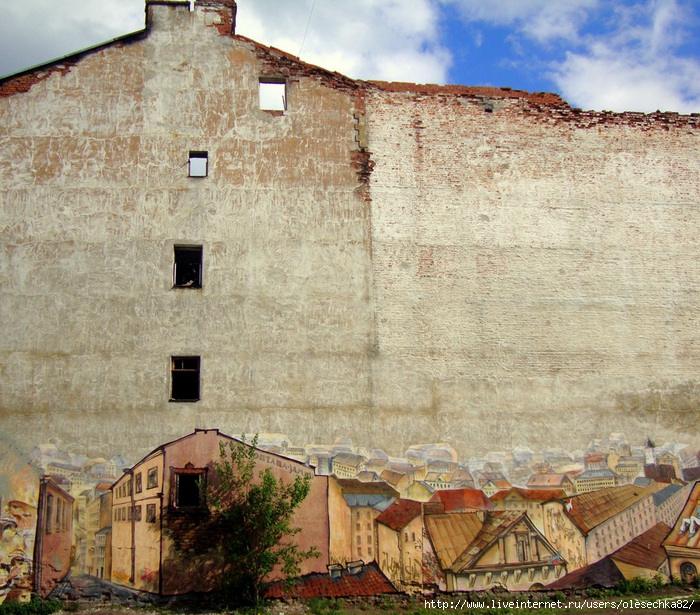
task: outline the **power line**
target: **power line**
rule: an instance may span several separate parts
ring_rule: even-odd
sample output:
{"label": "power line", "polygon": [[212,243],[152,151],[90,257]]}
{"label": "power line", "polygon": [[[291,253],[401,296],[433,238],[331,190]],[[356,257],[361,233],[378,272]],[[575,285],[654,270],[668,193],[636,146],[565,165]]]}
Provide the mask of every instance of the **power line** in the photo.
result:
{"label": "power line", "polygon": [[304,35],[299,51],[297,55],[299,57],[301,56],[301,52],[305,42],[308,33],[309,27],[313,12],[315,4],[315,0],[313,0],[311,9],[307,23]]}

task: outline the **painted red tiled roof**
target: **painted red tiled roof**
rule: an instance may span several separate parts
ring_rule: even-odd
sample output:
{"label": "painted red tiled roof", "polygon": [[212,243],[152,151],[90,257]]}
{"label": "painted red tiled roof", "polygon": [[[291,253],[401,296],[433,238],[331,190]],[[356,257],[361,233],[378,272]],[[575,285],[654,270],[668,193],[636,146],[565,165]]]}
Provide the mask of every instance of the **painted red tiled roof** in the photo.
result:
{"label": "painted red tiled roof", "polygon": [[407,499],[402,499],[396,501],[384,511],[376,518],[376,522],[385,525],[395,531],[399,531],[411,521],[421,514],[421,503],[419,502]]}
{"label": "painted red tiled roof", "polygon": [[489,510],[493,508],[493,504],[489,499],[481,490],[465,488],[464,489],[446,490],[440,490],[435,492],[429,501],[432,502],[442,502],[445,507],[445,512],[465,512],[477,510]]}
{"label": "painted red tiled roof", "polygon": [[663,564],[666,559],[666,553],[662,546],[664,540],[671,530],[669,526],[664,523],[658,523],[645,532],[635,538],[612,554],[610,556],[614,561],[624,563],[651,570],[657,570]]}
{"label": "painted red tiled roof", "polygon": [[304,598],[321,597],[340,597],[369,596],[398,593],[394,587],[375,562],[365,565],[358,574],[352,575],[345,569],[341,570],[341,575],[337,578],[331,578],[330,573],[314,573],[302,576],[291,588],[286,588],[284,582],[277,582],[270,585],[264,590],[264,597],[268,599],[290,597]]}
{"label": "painted red tiled roof", "polygon": [[496,492],[490,499],[493,501],[504,499],[508,496],[512,496],[517,495],[526,500],[543,502],[555,499],[562,499],[567,497],[566,491],[559,489],[530,489],[513,487],[513,488]]}

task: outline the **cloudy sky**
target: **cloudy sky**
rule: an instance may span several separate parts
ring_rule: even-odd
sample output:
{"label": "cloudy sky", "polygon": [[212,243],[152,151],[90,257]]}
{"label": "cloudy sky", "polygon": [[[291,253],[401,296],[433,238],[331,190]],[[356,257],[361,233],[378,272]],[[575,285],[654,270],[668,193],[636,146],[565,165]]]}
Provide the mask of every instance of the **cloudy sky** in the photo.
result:
{"label": "cloudy sky", "polygon": [[[515,89],[558,92],[575,107],[600,110],[615,110],[700,112],[700,0],[238,0],[238,33],[299,56],[302,60],[358,78],[427,83],[508,86]],[[0,75],[6,75],[143,28],[144,0],[5,0],[0,28]]]}

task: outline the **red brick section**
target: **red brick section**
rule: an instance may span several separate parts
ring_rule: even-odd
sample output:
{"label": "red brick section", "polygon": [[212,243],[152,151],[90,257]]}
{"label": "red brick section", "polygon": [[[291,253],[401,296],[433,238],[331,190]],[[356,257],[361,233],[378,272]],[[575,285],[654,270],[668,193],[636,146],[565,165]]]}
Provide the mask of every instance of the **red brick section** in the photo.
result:
{"label": "red brick section", "polygon": [[63,61],[55,65],[50,65],[0,81],[0,97],[8,97],[16,94],[28,92],[32,86],[42,81],[55,73],[59,73],[63,76],[67,74],[76,63],[78,59],[69,61]]}
{"label": "red brick section", "polygon": [[324,597],[348,597],[371,596],[398,593],[390,581],[381,571],[375,561],[365,565],[358,574],[352,575],[343,569],[339,578],[333,578],[327,573],[315,573],[303,576],[289,589],[285,588],[284,582],[277,582],[270,585],[264,590],[264,597],[269,599],[291,597],[301,598]]}

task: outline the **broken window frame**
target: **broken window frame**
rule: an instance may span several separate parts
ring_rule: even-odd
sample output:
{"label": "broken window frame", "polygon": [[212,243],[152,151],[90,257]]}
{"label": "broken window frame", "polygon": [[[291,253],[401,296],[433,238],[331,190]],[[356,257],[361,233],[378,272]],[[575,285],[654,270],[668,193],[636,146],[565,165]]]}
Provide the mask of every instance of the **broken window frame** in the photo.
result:
{"label": "broken window frame", "polygon": [[[271,77],[259,76],[258,100],[259,108],[264,111],[282,113],[288,110],[288,87],[287,80],[283,77]],[[281,91],[281,103],[272,101],[278,100]]]}
{"label": "broken window frame", "polygon": [[202,289],[203,254],[203,246],[198,244],[175,244],[173,247],[173,288],[182,289]]}
{"label": "broken window frame", "polygon": [[190,151],[188,161],[188,176],[192,178],[203,178],[208,177],[208,151]]}
{"label": "broken window frame", "polygon": [[207,468],[196,468],[193,464],[188,462],[184,468],[170,468],[171,472],[171,506],[179,510],[190,510],[199,509],[205,506],[205,488],[207,477]]}
{"label": "broken window frame", "polygon": [[171,391],[170,402],[198,402],[201,398],[201,356],[171,356]]}

